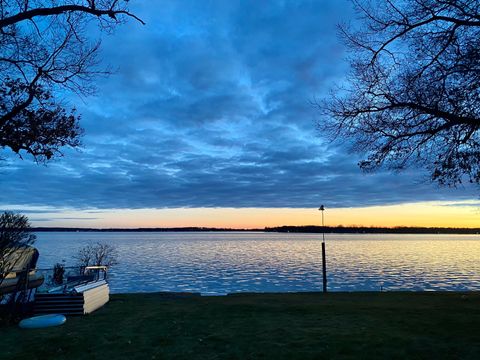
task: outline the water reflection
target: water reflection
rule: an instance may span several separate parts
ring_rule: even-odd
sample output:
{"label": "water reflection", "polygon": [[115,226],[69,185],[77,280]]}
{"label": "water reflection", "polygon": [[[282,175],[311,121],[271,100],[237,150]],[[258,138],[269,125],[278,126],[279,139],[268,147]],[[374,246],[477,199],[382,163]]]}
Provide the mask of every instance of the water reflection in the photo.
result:
{"label": "water reflection", "polygon": [[[322,287],[320,236],[312,234],[231,233],[39,233],[37,243],[40,252],[39,267],[50,267],[64,259],[71,265],[73,254],[87,243],[100,241],[115,245],[120,255],[120,264],[111,270],[111,292],[188,291],[210,294],[249,291],[320,291]],[[329,291],[422,290],[480,290],[480,235],[349,235],[333,234],[327,236],[327,266]]]}

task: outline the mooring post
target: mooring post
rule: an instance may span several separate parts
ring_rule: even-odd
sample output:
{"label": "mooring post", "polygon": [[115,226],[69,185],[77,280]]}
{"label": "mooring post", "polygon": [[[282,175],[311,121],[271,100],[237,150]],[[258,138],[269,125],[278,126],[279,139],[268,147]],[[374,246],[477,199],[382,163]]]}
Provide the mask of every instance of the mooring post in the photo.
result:
{"label": "mooring post", "polygon": [[322,242],[322,265],[323,283],[323,292],[326,293],[327,291],[327,286],[326,267],[326,257],[325,246],[325,242]]}
{"label": "mooring post", "polygon": [[324,216],[324,212],[325,208],[322,204],[319,209],[322,213],[322,265],[323,285],[323,292],[326,293],[327,291],[327,284],[326,265],[326,258],[325,241],[325,237]]}

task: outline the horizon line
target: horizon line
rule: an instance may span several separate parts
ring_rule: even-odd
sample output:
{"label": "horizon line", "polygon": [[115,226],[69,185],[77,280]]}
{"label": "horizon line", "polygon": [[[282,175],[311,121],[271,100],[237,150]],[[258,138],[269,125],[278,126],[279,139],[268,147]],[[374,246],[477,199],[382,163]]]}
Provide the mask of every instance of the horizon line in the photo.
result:
{"label": "horizon line", "polygon": [[327,232],[350,232],[370,230],[378,233],[382,231],[397,233],[404,233],[409,230],[411,231],[427,233],[431,231],[438,234],[441,230],[450,233],[459,232],[480,233],[480,227],[450,227],[432,226],[428,227],[422,226],[379,226],[345,225],[328,226],[312,225],[283,225],[279,226],[258,228],[242,228],[220,227],[191,226],[175,227],[131,227],[125,228],[109,227],[105,228],[83,227],[40,227],[36,226],[29,229],[31,232],[40,231],[38,232],[58,231],[73,232],[77,231],[106,232],[119,232],[123,231],[128,232],[167,232],[182,231],[186,232],[203,231],[207,232],[210,231],[227,231],[232,232],[236,231],[245,232],[251,231],[252,232],[292,232],[317,233],[324,229]]}

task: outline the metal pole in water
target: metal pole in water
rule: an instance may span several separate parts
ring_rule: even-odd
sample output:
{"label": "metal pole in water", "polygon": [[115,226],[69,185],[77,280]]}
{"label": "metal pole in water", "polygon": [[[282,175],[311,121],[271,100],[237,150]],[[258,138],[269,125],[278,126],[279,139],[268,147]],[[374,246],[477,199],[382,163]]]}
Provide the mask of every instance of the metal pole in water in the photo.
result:
{"label": "metal pole in water", "polygon": [[324,212],[325,208],[322,204],[319,209],[322,213],[322,265],[323,285],[323,292],[326,293],[327,291],[327,285],[326,266],[326,260],[325,241],[325,237],[324,216]]}

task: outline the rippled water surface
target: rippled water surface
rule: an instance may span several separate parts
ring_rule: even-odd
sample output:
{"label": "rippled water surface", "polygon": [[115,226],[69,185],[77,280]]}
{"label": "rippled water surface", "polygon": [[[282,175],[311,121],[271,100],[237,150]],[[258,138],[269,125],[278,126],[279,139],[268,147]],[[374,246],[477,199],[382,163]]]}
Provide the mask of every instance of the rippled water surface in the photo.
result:
{"label": "rippled water surface", "polygon": [[[93,232],[53,233],[39,233],[36,245],[40,252],[39,267],[52,267],[54,263],[65,260],[67,265],[74,265],[72,255],[82,246],[99,241],[114,245],[118,250],[120,264],[111,269],[110,280],[112,292],[192,291],[207,294],[252,291],[258,292],[317,291],[322,288],[321,259],[321,235],[313,234],[240,233],[136,233],[126,232],[104,233]],[[419,290],[480,290],[480,235],[413,235],[327,234],[326,239],[328,284],[329,290],[338,291]]]}

